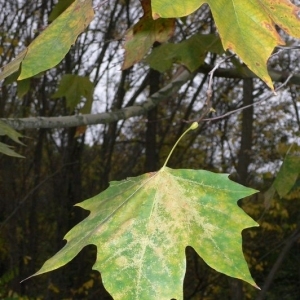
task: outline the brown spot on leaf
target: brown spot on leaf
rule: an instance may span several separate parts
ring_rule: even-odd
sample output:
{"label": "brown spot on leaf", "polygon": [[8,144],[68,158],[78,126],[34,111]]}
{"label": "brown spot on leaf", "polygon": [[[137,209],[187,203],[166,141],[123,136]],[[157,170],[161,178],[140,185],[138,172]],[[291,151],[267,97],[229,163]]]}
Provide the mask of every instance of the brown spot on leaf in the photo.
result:
{"label": "brown spot on leaf", "polygon": [[270,31],[274,31],[274,29],[272,25],[272,24],[266,22],[262,22],[263,27],[264,27]]}
{"label": "brown spot on leaf", "polygon": [[228,43],[227,45],[227,49],[231,51],[233,51],[234,47],[231,43]]}
{"label": "brown spot on leaf", "polygon": [[294,13],[296,17],[296,18],[300,20],[300,10],[299,9],[295,9],[294,12]]}
{"label": "brown spot on leaf", "polygon": [[158,13],[154,13],[153,16],[154,21],[155,20],[161,17],[160,16]]}
{"label": "brown spot on leaf", "polygon": [[260,67],[260,63],[256,62],[255,61],[255,65],[258,67]]}
{"label": "brown spot on leaf", "polygon": [[290,32],[289,28],[281,26],[283,27],[281,27],[286,33],[290,34]]}

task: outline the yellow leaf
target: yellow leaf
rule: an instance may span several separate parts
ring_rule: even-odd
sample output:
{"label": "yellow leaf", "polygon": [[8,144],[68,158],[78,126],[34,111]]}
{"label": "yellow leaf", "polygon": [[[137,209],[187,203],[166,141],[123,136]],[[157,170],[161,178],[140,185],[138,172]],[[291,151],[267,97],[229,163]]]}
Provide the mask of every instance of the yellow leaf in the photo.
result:
{"label": "yellow leaf", "polygon": [[275,24],[282,28],[287,33],[297,38],[300,38],[300,9],[288,0],[208,0],[186,0],[182,6],[182,0],[152,0],[152,14],[153,18],[164,17],[162,18],[181,17],[190,14],[200,7],[202,4],[206,3],[210,6],[224,49],[228,49],[236,53],[251,70],[266,83],[269,87],[273,89],[273,85],[267,70],[267,61],[276,46],[285,44],[275,29]]}

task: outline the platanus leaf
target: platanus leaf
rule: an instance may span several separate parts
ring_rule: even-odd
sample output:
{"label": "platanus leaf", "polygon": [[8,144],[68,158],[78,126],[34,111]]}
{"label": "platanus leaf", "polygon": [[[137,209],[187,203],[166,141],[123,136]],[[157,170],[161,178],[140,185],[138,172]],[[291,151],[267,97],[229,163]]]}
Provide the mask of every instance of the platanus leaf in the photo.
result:
{"label": "platanus leaf", "polygon": [[152,0],[152,14],[155,19],[160,17],[169,18],[185,16],[192,13],[206,2],[210,7],[223,44],[224,49],[229,49],[236,53],[255,74],[263,80],[272,88],[272,81],[268,74],[266,64],[275,46],[284,44],[275,27],[276,24],[289,34],[300,39],[300,9],[288,0],[208,0],[188,0],[184,1],[184,6],[182,0]]}
{"label": "platanus leaf", "polygon": [[139,61],[144,57],[156,41],[162,43],[166,41],[173,35],[175,28],[175,19],[165,19],[153,20],[151,10],[150,0],[142,0],[141,3],[143,8],[144,14],[137,24],[136,24],[131,28],[127,31],[125,43],[124,42],[125,54],[124,61],[122,69],[126,69],[130,67],[134,64]]}
{"label": "platanus leaf", "polygon": [[23,135],[14,130],[14,129],[2,121],[0,119],[0,136],[7,136],[15,142],[19,144],[24,145],[20,140],[21,137],[23,137]]}
{"label": "platanus leaf", "polygon": [[24,157],[13,150],[11,146],[8,145],[1,142],[0,143],[0,153],[5,154],[5,155],[19,158],[24,158]]}
{"label": "platanus leaf", "polygon": [[166,43],[152,50],[151,54],[147,56],[146,61],[150,66],[152,68],[161,72],[165,72],[172,67],[173,63],[178,63],[183,65],[187,67],[189,71],[193,72],[199,68],[204,62],[207,53],[210,52],[221,54],[224,52],[219,38],[218,36],[211,34],[203,35],[205,34],[195,34],[190,38],[180,43],[176,44],[170,43]]}
{"label": "platanus leaf", "polygon": [[93,100],[94,84],[90,81],[88,77],[85,77],[73,74],[65,74],[59,82],[58,89],[52,97],[53,98],[66,97],[66,104],[69,109],[73,112],[78,105],[82,102],[82,97],[86,98],[84,106],[80,109],[80,113],[90,113],[92,105]]}
{"label": "platanus leaf", "polygon": [[53,21],[69,7],[74,1],[75,0],[60,0],[54,7],[51,12],[51,13],[48,18],[48,21],[52,22]]}
{"label": "platanus leaf", "polygon": [[[2,121],[0,119],[0,136],[7,136],[15,142],[19,144],[24,145],[20,140],[21,136],[22,138],[23,136],[8,125]],[[0,142],[0,153],[2,153],[6,155],[15,157],[24,158],[13,150],[12,147],[4,143]]]}
{"label": "platanus leaf", "polygon": [[257,191],[244,187],[228,179],[227,174],[215,174],[207,171],[187,170],[173,170],[164,166],[160,171],[143,175],[118,182],[111,182],[110,187],[102,193],[77,205],[90,211],[90,215],[84,220],[73,228],[65,237],[67,243],[60,251],[47,261],[35,275],[41,274],[61,267],[74,258],[85,245],[93,244],[97,246],[97,258],[93,268],[101,272],[103,283],[114,299],[183,299],[182,287],[185,270],[185,248],[189,245],[193,247],[208,265],[220,272],[246,281],[256,286],[249,272],[242,250],[242,242],[241,231],[246,228],[258,225],[236,203],[238,199],[248,196]]}
{"label": "platanus leaf", "polygon": [[[284,197],[288,194],[295,184],[298,177],[300,173],[300,151],[299,153],[300,148],[293,145],[290,149],[286,155],[279,171],[273,184],[274,187],[278,193],[280,197]],[[294,148],[296,150],[291,150]]]}
{"label": "platanus leaf", "polygon": [[21,80],[30,77],[55,66],[62,60],[76,40],[79,34],[82,33],[89,24],[93,18],[94,14],[92,6],[92,0],[76,0],[62,13],[29,45],[21,67],[21,73],[18,79]]}
{"label": "platanus leaf", "polygon": [[296,183],[298,177],[300,173],[300,163],[299,146],[296,146],[296,144],[293,144],[288,151],[283,161],[279,171],[272,185],[264,194],[264,198],[265,206],[269,208],[276,192],[281,198],[286,196],[292,189]]}
{"label": "platanus leaf", "polygon": [[0,80],[2,80],[6,78],[19,70],[21,62],[22,62],[27,52],[27,48],[26,48],[17,55],[11,62],[4,66],[0,68]]}

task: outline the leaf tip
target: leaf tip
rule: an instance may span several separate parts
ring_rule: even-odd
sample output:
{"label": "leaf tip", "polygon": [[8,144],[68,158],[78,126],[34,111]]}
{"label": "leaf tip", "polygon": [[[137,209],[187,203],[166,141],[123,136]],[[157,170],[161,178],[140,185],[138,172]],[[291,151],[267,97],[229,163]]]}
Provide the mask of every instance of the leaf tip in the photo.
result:
{"label": "leaf tip", "polygon": [[255,283],[252,285],[259,290],[261,290],[261,288]]}
{"label": "leaf tip", "polygon": [[20,283],[22,283],[35,276],[39,274],[37,273],[35,273],[31,275],[30,276],[25,278],[26,279],[21,280]]}
{"label": "leaf tip", "polygon": [[153,12],[152,16],[153,20],[156,20],[160,18],[161,17],[158,13],[154,12]]}

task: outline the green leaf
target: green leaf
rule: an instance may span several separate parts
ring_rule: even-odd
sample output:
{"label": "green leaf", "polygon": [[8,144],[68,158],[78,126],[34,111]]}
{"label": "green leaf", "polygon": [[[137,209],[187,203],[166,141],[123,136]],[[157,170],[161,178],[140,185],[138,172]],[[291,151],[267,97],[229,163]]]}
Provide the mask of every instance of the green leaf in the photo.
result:
{"label": "green leaf", "polygon": [[160,171],[143,175],[118,182],[111,182],[110,187],[102,193],[77,205],[91,212],[87,218],[73,228],[65,237],[67,244],[55,255],[47,261],[35,275],[41,274],[61,267],[74,258],[85,245],[93,244],[97,246],[97,259],[92,269],[100,271],[106,288],[116,300],[121,299],[183,299],[182,287],[185,270],[185,248],[189,245],[193,247],[208,265],[220,272],[246,281],[256,286],[249,272],[242,250],[242,242],[241,231],[246,228],[258,225],[236,203],[238,199],[248,196],[257,191],[244,187],[228,179],[227,174],[215,174],[207,171],[187,170],[173,170],[164,166]]}
{"label": "green leaf", "polygon": [[269,189],[264,193],[264,203],[267,209],[269,208],[276,192],[277,192],[280,197],[286,196],[296,184],[298,177],[300,173],[300,162],[299,147],[294,144],[290,148],[287,153],[285,157],[278,173],[273,183]]}
{"label": "green leaf", "polygon": [[[188,15],[192,13],[198,9],[204,2],[205,1],[197,0],[188,0],[184,1],[184,5],[183,6],[183,1],[179,0],[153,0],[151,1],[152,11],[152,15],[154,19],[161,18],[170,18],[171,16],[175,18],[183,17]],[[209,0],[208,1],[205,2],[209,2]]]}
{"label": "green leaf", "polygon": [[8,145],[1,142],[0,143],[0,153],[2,153],[6,155],[14,157],[23,158],[23,156],[17,153],[13,150],[11,149],[12,147]]}
{"label": "green leaf", "polygon": [[[24,145],[19,139],[20,137],[21,139],[22,135],[9,126],[7,124],[0,120],[0,136],[7,136],[17,143],[23,145]],[[20,155],[13,150],[12,151],[12,147],[8,145],[1,142],[0,143],[0,153],[2,153],[6,155],[16,157],[22,158],[24,157]]]}
{"label": "green leaf", "polygon": [[283,197],[288,194],[293,187],[300,173],[300,156],[298,152],[298,154],[292,153],[288,153],[285,158],[278,173],[273,185],[280,197]]}
{"label": "green leaf", "polygon": [[94,14],[92,6],[92,0],[76,0],[37,37],[29,46],[21,67],[21,73],[18,79],[21,80],[35,75],[41,72],[56,66],[64,57],[76,40],[78,35],[85,30],[93,18]]}
{"label": "green leaf", "polygon": [[0,119],[0,136],[2,136],[6,135],[14,141],[15,142],[24,145],[19,139],[20,138],[23,136],[8,125],[2,121]]}
{"label": "green leaf", "polygon": [[192,72],[198,69],[203,63],[206,55],[209,51],[214,53],[221,54],[224,52],[221,43],[220,39],[216,35],[210,34],[206,35],[202,34],[196,34],[190,38],[178,44],[172,44],[170,43],[162,45],[153,49],[150,55],[146,58],[146,62],[150,65],[150,67],[157,70],[161,72],[165,72],[172,67],[173,63],[177,63],[182,64],[188,68]]}
{"label": "green leaf", "polygon": [[254,73],[267,83],[273,89],[272,81],[268,74],[266,64],[275,46],[284,44],[282,40],[278,34],[274,24],[276,24],[289,34],[300,39],[300,9],[287,0],[280,0],[276,1],[270,0],[254,0],[250,1],[246,0],[188,0],[184,1],[184,6],[182,0],[152,0],[152,14],[155,19],[160,17],[169,18],[185,16],[192,13],[203,4],[207,2],[210,7],[223,44],[224,49],[229,49],[236,53]]}
{"label": "green leaf", "polygon": [[173,35],[175,28],[175,19],[167,19],[153,20],[151,11],[150,0],[141,1],[143,7],[144,13],[143,17],[139,20],[140,21],[127,31],[126,35],[126,39],[124,44],[125,52],[124,62],[122,68],[122,69],[126,69],[130,67],[134,64],[139,61],[144,57],[156,41],[162,43],[166,41]]}
{"label": "green leaf", "polygon": [[22,62],[27,52],[27,48],[26,48],[15,57],[11,62],[4,66],[0,69],[0,80],[2,80],[6,78],[19,70],[21,62]]}
{"label": "green leaf", "polygon": [[65,74],[62,78],[59,84],[58,89],[52,97],[53,98],[65,97],[67,102],[67,106],[73,112],[80,102],[81,103],[83,96],[86,100],[83,108],[79,111],[82,113],[90,113],[91,108],[93,100],[94,84],[88,79],[90,78],[71,74]]}
{"label": "green leaf", "polygon": [[48,21],[52,22],[53,21],[67,9],[74,1],[75,0],[60,0],[55,6],[51,12],[48,18]]}
{"label": "green leaf", "polygon": [[28,92],[30,88],[31,79],[27,78],[27,79],[17,81],[17,95],[20,99],[21,98],[28,93]]}

